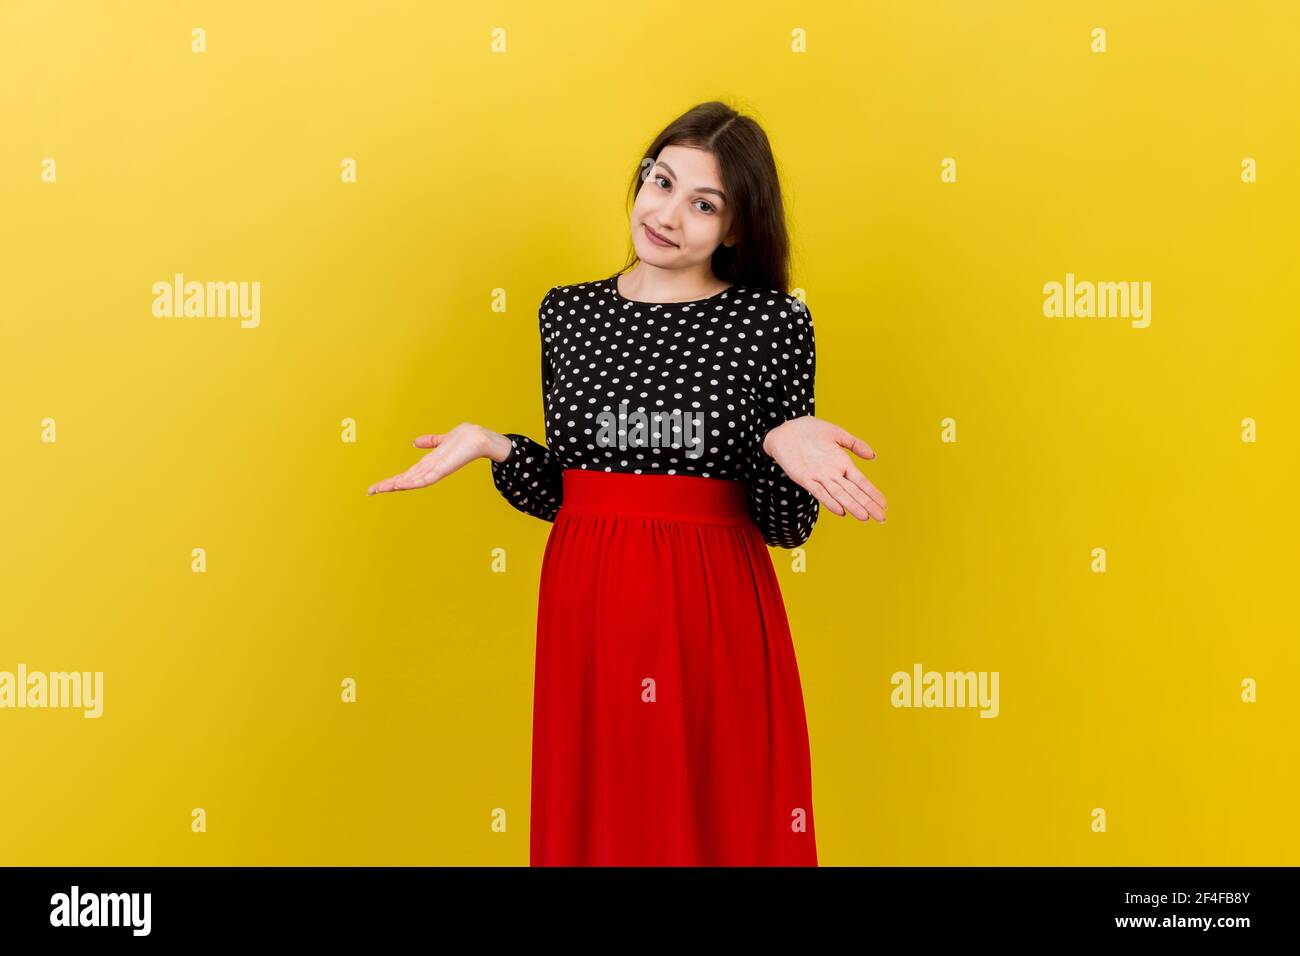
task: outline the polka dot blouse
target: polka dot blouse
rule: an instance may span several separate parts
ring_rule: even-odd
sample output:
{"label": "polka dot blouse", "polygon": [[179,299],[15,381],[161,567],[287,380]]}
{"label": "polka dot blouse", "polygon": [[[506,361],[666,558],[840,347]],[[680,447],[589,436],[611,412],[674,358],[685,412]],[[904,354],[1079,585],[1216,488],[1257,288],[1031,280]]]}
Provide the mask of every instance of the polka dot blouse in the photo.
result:
{"label": "polka dot blouse", "polygon": [[807,541],[818,515],[818,500],[794,482],[760,447],[767,432],[786,420],[814,413],[815,348],[811,313],[806,304],[781,292],[738,286],[693,302],[649,303],[626,299],[617,291],[617,276],[549,289],[539,308],[546,448],[524,435],[507,433],[513,447],[507,459],[490,465],[496,489],[519,511],[554,522],[562,501],[562,472],[566,467],[641,474],[687,475],[746,481],[749,512],[770,547],[794,548]]}

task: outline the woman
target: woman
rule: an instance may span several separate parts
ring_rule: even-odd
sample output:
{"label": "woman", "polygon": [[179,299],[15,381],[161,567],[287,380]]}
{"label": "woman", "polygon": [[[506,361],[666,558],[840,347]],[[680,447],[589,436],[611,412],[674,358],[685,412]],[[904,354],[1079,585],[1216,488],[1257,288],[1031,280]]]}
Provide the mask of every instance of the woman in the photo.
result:
{"label": "woman", "polygon": [[866,443],[813,414],[815,358],[811,311],[788,294],[788,241],[775,163],[761,127],[720,102],[690,109],[657,136],[633,178],[631,272],[548,290],[539,309],[546,444],[467,423],[414,441],[433,451],[405,473],[372,486],[368,493],[426,487],[478,457],[489,457],[495,486],[514,508],[552,523],[541,568],[534,696],[530,852],[531,865],[816,865],[809,748],[798,670],[785,610],[766,545],[793,549],[808,539],[822,504],[837,515],[885,521],[885,498],[857,469],[848,452],[874,459]]}

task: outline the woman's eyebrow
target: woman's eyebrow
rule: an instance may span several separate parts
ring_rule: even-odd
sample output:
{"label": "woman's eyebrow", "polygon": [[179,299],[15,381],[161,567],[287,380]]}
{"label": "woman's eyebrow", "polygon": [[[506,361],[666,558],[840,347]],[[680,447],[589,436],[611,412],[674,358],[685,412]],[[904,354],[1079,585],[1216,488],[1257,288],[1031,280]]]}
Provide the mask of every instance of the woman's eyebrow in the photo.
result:
{"label": "woman's eyebrow", "polygon": [[[717,194],[725,203],[726,197],[724,192],[718,189],[710,187],[696,187],[696,191]],[[664,167],[672,175],[674,179],[678,179],[677,175],[670,165],[664,161],[660,160],[655,164]]]}

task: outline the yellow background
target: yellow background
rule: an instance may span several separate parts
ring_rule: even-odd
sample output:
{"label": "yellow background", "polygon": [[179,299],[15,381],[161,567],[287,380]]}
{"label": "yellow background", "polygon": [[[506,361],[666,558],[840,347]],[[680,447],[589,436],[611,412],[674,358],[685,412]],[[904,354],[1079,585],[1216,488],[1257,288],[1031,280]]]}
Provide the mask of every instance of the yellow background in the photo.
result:
{"label": "yellow background", "polygon": [[[867,439],[880,457],[860,467],[889,497],[889,522],[864,524],[822,512],[801,575],[774,549],[797,648],[812,745],[815,825],[822,864],[1300,864],[1297,678],[1297,214],[1300,210],[1300,7],[1293,3],[653,3],[10,3],[0,5],[0,210],[3,219],[0,434],[4,463],[0,670],[103,670],[106,711],[98,721],[69,710],[0,710],[0,864],[527,864],[532,671],[538,571],[549,525],[510,509],[482,460],[428,489],[367,498],[365,488],[416,461],[412,437],[467,421],[542,438],[536,305],[547,288],[612,275],[627,253],[626,182],[653,133],[694,103],[720,97],[760,119],[778,156],[795,243],[794,277],[817,317],[817,412]],[[1002,714],[891,708],[889,676],[918,662],[928,669],[1000,671]],[[262,282],[262,323],[152,317],[152,284],[178,272],[190,279]],[[1152,322],[1044,318],[1042,285],[1078,279],[1152,282]],[[358,680],[358,703],[340,703],[340,680]],[[356,157],[359,182],[341,183],[342,158]],[[1240,181],[1241,158],[1257,159],[1258,183]],[[190,572],[193,547],[207,549],[207,574]],[[957,159],[958,182],[940,182],[942,158]],[[57,420],[57,444],[39,441],[43,418]],[[57,160],[57,184],[39,181],[44,157]],[[1107,549],[1107,573],[1090,571],[1092,548]],[[190,832],[193,807],[206,809],[207,833]],[[1258,421],[1258,443],[1240,440],[1244,417]],[[207,30],[207,53],[191,52],[192,28]],[[1258,681],[1258,703],[1240,701],[1245,677]],[[343,419],[357,420],[358,443],[340,441]],[[957,443],[939,441],[943,419],[957,421]],[[490,573],[496,547],[508,553],[508,573]],[[1096,26],[1107,29],[1107,53],[1089,49]],[[807,53],[790,51],[793,29],[807,30]],[[1091,831],[1092,808],[1106,809],[1107,832]],[[495,27],[506,29],[507,52],[490,52]]]}

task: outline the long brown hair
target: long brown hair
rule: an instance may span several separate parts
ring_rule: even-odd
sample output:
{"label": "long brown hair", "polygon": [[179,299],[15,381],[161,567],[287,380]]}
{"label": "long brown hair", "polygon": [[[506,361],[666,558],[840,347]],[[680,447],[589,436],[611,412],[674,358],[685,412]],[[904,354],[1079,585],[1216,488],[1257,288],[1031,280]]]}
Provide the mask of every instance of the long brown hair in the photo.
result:
{"label": "long brown hair", "polygon": [[[713,153],[732,213],[737,240],[733,246],[720,245],[712,256],[712,269],[719,278],[734,284],[789,293],[790,245],[779,178],[768,138],[758,123],[718,100],[697,105],[671,122],[655,138],[634,170],[628,196],[629,215],[637,193],[663,149],[671,144],[705,149]],[[629,258],[620,273],[634,266],[638,258],[629,236]]]}

